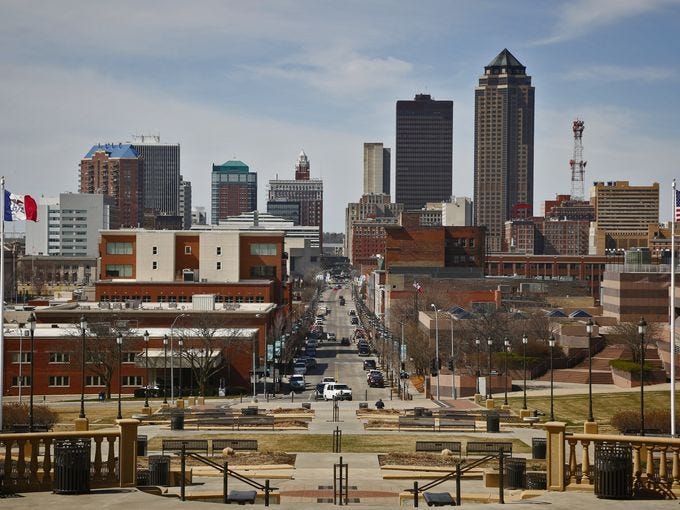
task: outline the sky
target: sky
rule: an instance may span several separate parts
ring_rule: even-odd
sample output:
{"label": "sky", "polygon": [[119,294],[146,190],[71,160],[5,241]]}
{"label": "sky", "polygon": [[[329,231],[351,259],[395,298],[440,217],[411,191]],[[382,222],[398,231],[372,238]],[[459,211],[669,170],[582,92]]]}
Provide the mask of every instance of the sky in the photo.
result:
{"label": "sky", "polygon": [[209,209],[211,165],[238,158],[259,174],[258,210],[266,211],[266,183],[275,177],[294,179],[294,165],[301,148],[310,157],[312,177],[324,179],[324,231],[343,232],[345,206],[362,195],[363,142],[381,142],[394,149],[396,102],[423,93],[454,102],[453,194],[457,196],[473,196],[474,89],[485,66],[505,47],[525,66],[535,88],[535,214],[541,214],[542,201],[571,191],[569,162],[573,149],[572,121],[578,117],[586,123],[583,137],[586,191],[593,181],[629,180],[633,185],[661,184],[661,221],[671,219],[671,183],[680,173],[680,0],[575,0],[571,1],[501,0],[420,0],[416,2],[377,0],[249,0],[77,1],[0,0],[0,168],[10,191],[39,197],[77,190],[79,161],[95,143],[130,141],[133,134],[160,134],[162,142],[180,142],[182,175],[193,184],[193,204]]}

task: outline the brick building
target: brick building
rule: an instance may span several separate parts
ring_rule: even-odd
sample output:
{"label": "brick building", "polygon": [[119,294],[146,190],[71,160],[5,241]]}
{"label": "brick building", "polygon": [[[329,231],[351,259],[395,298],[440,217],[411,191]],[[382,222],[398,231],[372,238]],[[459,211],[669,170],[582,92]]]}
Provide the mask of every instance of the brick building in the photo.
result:
{"label": "brick building", "polygon": [[249,167],[241,161],[231,160],[221,165],[212,165],[211,206],[211,223],[216,224],[230,216],[236,216],[246,212],[257,210],[257,172],[249,172]]}

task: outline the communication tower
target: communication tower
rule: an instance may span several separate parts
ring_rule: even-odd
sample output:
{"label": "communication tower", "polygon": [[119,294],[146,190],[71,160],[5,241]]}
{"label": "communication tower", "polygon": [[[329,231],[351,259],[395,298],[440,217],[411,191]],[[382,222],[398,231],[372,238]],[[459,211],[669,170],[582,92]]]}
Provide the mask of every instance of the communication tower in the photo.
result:
{"label": "communication tower", "polygon": [[584,175],[587,162],[583,160],[583,150],[582,137],[584,128],[584,124],[583,120],[575,119],[572,125],[574,140],[573,157],[569,162],[571,169],[571,200],[584,200]]}

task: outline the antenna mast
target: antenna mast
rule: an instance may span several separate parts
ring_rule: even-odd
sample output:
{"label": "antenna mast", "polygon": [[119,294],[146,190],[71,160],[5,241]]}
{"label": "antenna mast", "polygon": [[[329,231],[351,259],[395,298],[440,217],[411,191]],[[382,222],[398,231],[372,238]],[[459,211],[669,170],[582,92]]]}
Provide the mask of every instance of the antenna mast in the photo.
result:
{"label": "antenna mast", "polygon": [[573,157],[569,162],[571,169],[571,200],[584,200],[584,175],[587,162],[583,160],[583,150],[582,137],[584,128],[584,124],[583,120],[575,119],[572,125],[574,140]]}

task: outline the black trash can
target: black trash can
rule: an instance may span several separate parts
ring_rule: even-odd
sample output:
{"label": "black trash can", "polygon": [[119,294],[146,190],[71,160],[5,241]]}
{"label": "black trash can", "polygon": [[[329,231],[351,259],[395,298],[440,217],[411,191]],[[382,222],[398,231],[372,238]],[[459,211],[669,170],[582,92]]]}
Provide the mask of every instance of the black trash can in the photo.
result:
{"label": "black trash can", "polygon": [[54,452],[54,477],[53,492],[59,494],[81,494],[90,492],[90,451],[91,445],[90,440],[75,439],[73,440],[63,440],[55,443]]}
{"label": "black trash can", "polygon": [[526,464],[526,459],[522,458],[514,458],[510,458],[504,459],[505,471],[505,487],[512,489],[524,488],[525,484]]}
{"label": "black trash can", "polygon": [[546,438],[532,438],[532,459],[546,459],[546,448],[547,450]]}
{"label": "black trash can", "polygon": [[414,410],[414,417],[423,417],[425,408],[419,407],[415,407]]}
{"label": "black trash can", "polygon": [[526,488],[534,490],[547,490],[547,472],[530,471],[526,473]]}
{"label": "black trash can", "polygon": [[595,481],[594,491],[597,498],[614,499],[632,499],[632,448],[630,444],[614,443],[595,443],[595,463],[594,467]]}
{"label": "black trash can", "polygon": [[241,409],[241,412],[242,416],[256,416],[258,413],[258,409],[259,408],[250,406],[250,407],[245,408]]}
{"label": "black trash can", "polygon": [[149,456],[149,485],[153,485],[168,486],[170,477],[170,456],[162,455]]}
{"label": "black trash can", "polygon": [[494,432],[496,433],[500,431],[500,415],[496,412],[488,412],[486,415],[487,432]]}
{"label": "black trash can", "polygon": [[171,415],[171,430],[184,430],[184,414],[178,413]]}
{"label": "black trash can", "polygon": [[138,435],[137,438],[137,456],[138,456],[142,457],[147,455],[147,453],[148,439],[146,435]]}
{"label": "black trash can", "polygon": [[136,485],[139,486],[146,486],[150,485],[150,473],[149,469],[139,469],[137,470],[136,481]]}

